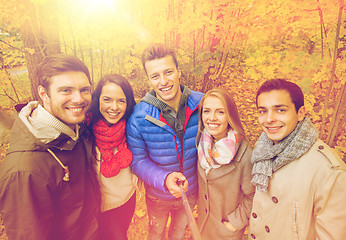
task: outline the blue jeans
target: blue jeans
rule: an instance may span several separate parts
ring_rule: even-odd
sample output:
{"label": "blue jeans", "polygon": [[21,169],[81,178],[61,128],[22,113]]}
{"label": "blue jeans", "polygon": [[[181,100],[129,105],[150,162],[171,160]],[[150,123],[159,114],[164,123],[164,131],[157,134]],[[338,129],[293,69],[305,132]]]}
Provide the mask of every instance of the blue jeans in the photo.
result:
{"label": "blue jeans", "polygon": [[[165,232],[169,214],[171,214],[171,222],[168,235],[171,240],[184,240],[185,230],[188,223],[184,207],[181,198],[169,200],[163,200],[147,195],[146,196],[146,203],[148,212],[149,220],[149,235],[148,240],[161,240],[165,239]],[[193,195],[188,197],[189,204],[192,210],[194,207],[196,202],[197,196]]]}

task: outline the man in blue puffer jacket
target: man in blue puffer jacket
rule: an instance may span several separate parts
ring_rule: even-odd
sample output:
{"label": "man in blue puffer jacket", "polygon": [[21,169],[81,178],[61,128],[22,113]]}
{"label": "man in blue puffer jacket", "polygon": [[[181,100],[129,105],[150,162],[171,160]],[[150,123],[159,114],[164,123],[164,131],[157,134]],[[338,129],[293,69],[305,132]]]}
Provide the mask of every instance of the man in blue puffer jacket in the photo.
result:
{"label": "man in blue puffer jacket", "polygon": [[133,154],[133,161],[131,165],[133,172],[144,181],[146,190],[146,201],[149,218],[149,240],[164,239],[166,226],[169,215],[171,214],[171,223],[169,233],[169,239],[184,239],[187,220],[182,202],[178,180],[182,183],[191,207],[195,205],[198,192],[196,167],[197,163],[196,136],[198,128],[198,106],[203,93],[193,91],[180,84],[181,71],[178,66],[174,50],[163,44],[153,44],[144,50],[142,57],[142,63],[147,75],[150,84],[153,89],[137,104],[127,124],[127,136],[129,148]]}

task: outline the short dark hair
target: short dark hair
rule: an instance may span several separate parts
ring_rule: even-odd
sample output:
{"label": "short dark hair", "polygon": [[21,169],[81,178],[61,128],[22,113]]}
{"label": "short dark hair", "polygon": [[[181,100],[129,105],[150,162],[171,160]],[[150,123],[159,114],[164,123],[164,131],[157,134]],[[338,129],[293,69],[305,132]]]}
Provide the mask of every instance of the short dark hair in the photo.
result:
{"label": "short dark hair", "polygon": [[116,84],[121,87],[121,88],[125,95],[127,104],[126,110],[124,115],[123,118],[127,121],[133,111],[133,109],[136,103],[135,103],[133,90],[130,84],[126,78],[118,74],[107,74],[102,77],[98,83],[92,95],[92,99],[89,111],[87,111],[91,113],[91,118],[90,125],[93,126],[97,121],[103,117],[100,111],[99,106],[99,101],[102,90],[105,85],[109,83],[113,83]]}
{"label": "short dark hair", "polygon": [[90,85],[91,85],[90,73],[86,65],[79,59],[75,56],[71,55],[57,54],[53,54],[55,55],[50,55],[44,58],[41,62],[36,68],[35,79],[38,87],[40,85],[47,90],[49,90],[50,83],[50,79],[54,76],[62,74],[69,71],[84,72],[87,77],[89,81]]}
{"label": "short dark hair", "polygon": [[296,112],[298,112],[301,107],[304,106],[304,95],[300,87],[296,84],[292,82],[288,81],[284,79],[281,79],[277,78],[279,79],[274,79],[268,80],[261,85],[257,92],[256,99],[256,105],[258,108],[258,98],[260,94],[274,90],[284,90],[288,92],[291,98],[291,99],[295,106]]}
{"label": "short dark hair", "polygon": [[151,60],[158,59],[168,56],[172,56],[174,62],[176,66],[176,68],[178,68],[178,64],[176,56],[176,54],[173,48],[167,45],[160,43],[154,43],[150,45],[143,51],[141,59],[143,67],[146,73],[147,73],[145,66],[145,64],[146,62]]}

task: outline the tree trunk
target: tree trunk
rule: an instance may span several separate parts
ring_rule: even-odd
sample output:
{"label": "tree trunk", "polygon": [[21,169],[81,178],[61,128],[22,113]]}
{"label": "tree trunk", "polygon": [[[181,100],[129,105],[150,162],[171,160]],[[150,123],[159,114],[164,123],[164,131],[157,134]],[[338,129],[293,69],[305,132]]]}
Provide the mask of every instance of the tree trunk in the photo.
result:
{"label": "tree trunk", "polygon": [[101,58],[100,71],[100,75],[98,79],[100,79],[103,75],[103,71],[104,59],[104,55],[105,49],[102,49],[101,52]]}
{"label": "tree trunk", "polygon": [[[346,96],[346,84],[343,84],[341,87],[335,108],[334,109],[334,113],[329,126],[328,135],[326,141],[326,142],[329,146],[334,147],[335,144],[334,139],[338,131],[338,126],[340,126],[340,122],[342,122],[342,116],[343,116],[345,112]],[[342,130],[342,126],[341,124],[341,128]]]}
{"label": "tree trunk", "polygon": [[26,16],[26,20],[21,27],[21,32],[23,40],[24,46],[26,48],[32,49],[34,53],[26,53],[27,66],[29,78],[31,82],[31,88],[32,96],[34,100],[38,100],[39,98],[37,91],[38,84],[35,78],[35,70],[37,66],[42,60],[46,56],[57,53],[61,53],[60,43],[59,38],[58,23],[58,19],[56,15],[56,7],[54,1],[49,1],[46,5],[40,6],[33,5],[29,0],[25,1],[26,6],[24,11],[23,16]]}
{"label": "tree trunk", "polygon": [[340,6],[339,10],[338,21],[336,31],[335,43],[334,50],[333,65],[332,63],[331,77],[329,82],[329,86],[326,94],[324,103],[322,119],[321,136],[324,137],[326,120],[327,110],[329,98],[331,92],[333,88],[333,84],[335,72],[337,56],[340,31],[342,15],[343,10],[344,6],[344,0],[340,0]]}
{"label": "tree trunk", "polygon": [[94,70],[93,57],[93,53],[92,48],[89,49],[90,57],[91,71],[91,81],[94,86]]}

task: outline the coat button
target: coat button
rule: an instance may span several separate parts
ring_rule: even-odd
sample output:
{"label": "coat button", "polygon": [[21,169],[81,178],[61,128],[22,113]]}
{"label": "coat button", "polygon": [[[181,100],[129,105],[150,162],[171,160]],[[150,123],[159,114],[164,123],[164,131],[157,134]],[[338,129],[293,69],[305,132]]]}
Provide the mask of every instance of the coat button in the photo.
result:
{"label": "coat button", "polygon": [[256,239],[255,235],[253,234],[251,234],[252,239]]}
{"label": "coat button", "polygon": [[265,230],[268,234],[270,231],[270,230],[268,226],[265,226]]}
{"label": "coat button", "polygon": [[205,195],[205,199],[207,200],[207,195]]}
{"label": "coat button", "polygon": [[205,210],[206,214],[208,212],[206,208]]}
{"label": "coat button", "polygon": [[256,213],[252,213],[252,216],[253,218],[257,218],[257,214]]}
{"label": "coat button", "polygon": [[321,145],[317,147],[319,148],[317,149],[323,150],[325,148],[323,147],[325,146]]}
{"label": "coat button", "polygon": [[273,195],[272,200],[274,203],[278,203],[278,199],[274,196]]}

